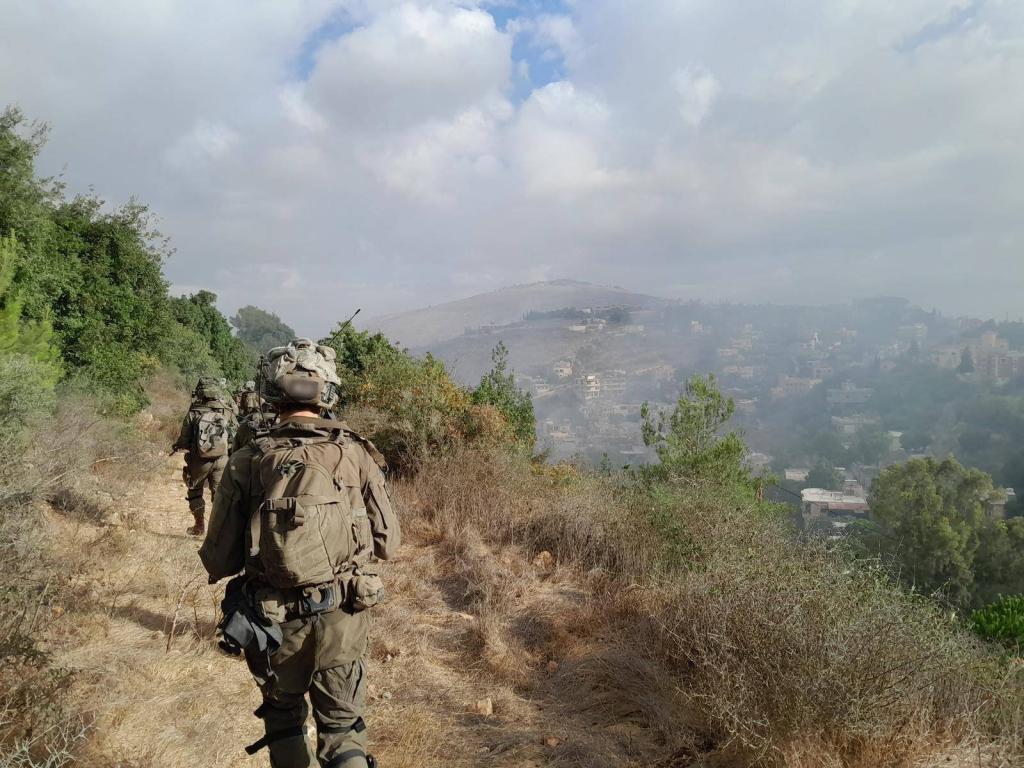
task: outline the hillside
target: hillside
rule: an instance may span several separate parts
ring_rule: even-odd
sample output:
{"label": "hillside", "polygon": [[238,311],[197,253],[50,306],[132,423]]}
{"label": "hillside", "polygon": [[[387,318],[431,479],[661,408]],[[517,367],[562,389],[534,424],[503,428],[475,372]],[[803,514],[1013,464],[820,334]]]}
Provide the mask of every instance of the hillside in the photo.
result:
{"label": "hillside", "polygon": [[578,307],[624,305],[641,308],[655,308],[671,303],[667,299],[631,292],[620,288],[598,285],[572,280],[556,280],[515,286],[438,305],[368,320],[364,323],[368,329],[381,331],[389,338],[408,348],[424,348],[462,335],[466,329],[494,324],[503,325],[520,320],[528,311],[550,311],[567,307]]}
{"label": "hillside", "polygon": [[[616,500],[608,507],[607,487],[564,470],[538,474],[503,455],[465,450],[425,466],[417,477],[396,482],[393,493],[408,537],[402,553],[384,572],[390,598],[376,612],[369,665],[371,746],[387,768],[702,766],[883,766],[1012,765],[1020,746],[1004,696],[1006,683],[986,678],[987,658],[934,623],[934,616],[880,586],[838,574],[823,553],[797,554],[764,524],[737,525],[750,511],[698,506],[684,517],[701,566],[673,577],[658,564],[660,545],[647,525]],[[77,711],[77,761],[98,768],[249,767],[266,763],[241,751],[262,732],[252,712],[259,699],[243,663],[216,650],[214,630],[222,587],[207,585],[196,555],[197,541],[185,535],[178,458],[166,458],[153,447],[135,452],[136,473],[105,506],[51,505],[43,515],[44,534],[67,571],[68,587],[48,612],[47,649],[66,678],[61,706]]]}

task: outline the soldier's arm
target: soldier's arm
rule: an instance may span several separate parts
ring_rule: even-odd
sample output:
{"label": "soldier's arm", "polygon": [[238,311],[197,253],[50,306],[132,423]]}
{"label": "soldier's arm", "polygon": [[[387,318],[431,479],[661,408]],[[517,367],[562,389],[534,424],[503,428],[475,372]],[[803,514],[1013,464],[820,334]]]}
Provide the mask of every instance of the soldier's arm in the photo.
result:
{"label": "soldier's arm", "polygon": [[248,523],[248,500],[241,484],[235,461],[231,461],[215,494],[213,509],[207,533],[198,553],[210,577],[211,582],[236,574],[243,569],[245,562],[245,536]]}
{"label": "soldier's arm", "polygon": [[368,453],[364,452],[361,470],[362,493],[372,531],[374,543],[374,554],[383,561],[394,557],[401,543],[401,534],[398,516],[393,507],[382,469]]}

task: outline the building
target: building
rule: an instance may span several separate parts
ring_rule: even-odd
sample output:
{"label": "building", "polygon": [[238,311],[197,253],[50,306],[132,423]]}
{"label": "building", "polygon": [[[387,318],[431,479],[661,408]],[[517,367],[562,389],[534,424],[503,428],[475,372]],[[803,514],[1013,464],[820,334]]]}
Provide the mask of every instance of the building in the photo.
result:
{"label": "building", "polygon": [[829,388],[827,391],[826,400],[829,406],[846,406],[863,405],[867,403],[874,394],[874,389],[865,387],[858,387],[853,382],[847,381],[841,384],[839,388]]}
{"label": "building", "polygon": [[963,352],[963,348],[951,345],[942,345],[929,350],[929,358],[932,363],[941,369],[950,370],[956,369],[960,365]]}
{"label": "building", "polygon": [[675,370],[672,366],[665,364],[657,364],[659,365],[650,366],[638,369],[634,373],[635,376],[649,378],[658,381],[667,381],[672,379],[675,374]]}
{"label": "building", "polygon": [[571,362],[567,361],[558,361],[552,368],[553,372],[558,378],[562,379],[571,377],[573,373],[573,367]]}
{"label": "building", "polygon": [[916,342],[920,344],[927,339],[928,329],[926,325],[922,323],[914,323],[916,324],[900,326],[897,330],[897,336],[901,341],[909,343]]}
{"label": "building", "polygon": [[831,419],[832,424],[836,431],[843,435],[855,435],[865,426],[877,424],[879,420],[877,417],[860,414],[846,416],[832,416]]}
{"label": "building", "polygon": [[776,399],[798,395],[808,394],[816,386],[821,383],[820,379],[798,377],[782,376],[778,385],[771,390],[772,397]]}
{"label": "building", "polygon": [[839,516],[846,516],[865,517],[870,510],[866,499],[860,496],[848,495],[842,492],[815,488],[808,488],[801,491],[801,509],[805,522],[817,519]]}
{"label": "building", "polygon": [[581,391],[581,395],[585,401],[591,401],[600,398],[602,389],[600,376],[596,374],[587,374],[580,377],[579,382]]}
{"label": "building", "polygon": [[784,478],[786,481],[802,483],[807,481],[810,469],[806,468],[788,468],[784,470]]}

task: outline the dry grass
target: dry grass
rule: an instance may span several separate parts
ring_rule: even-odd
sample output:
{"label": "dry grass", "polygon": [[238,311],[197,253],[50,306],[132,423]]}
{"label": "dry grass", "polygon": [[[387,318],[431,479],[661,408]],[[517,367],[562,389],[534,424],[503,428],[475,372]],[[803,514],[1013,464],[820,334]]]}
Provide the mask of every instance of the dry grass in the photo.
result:
{"label": "dry grass", "polygon": [[[505,456],[469,451],[437,460],[402,489],[418,519],[451,552],[449,569],[465,581],[469,608],[484,617],[482,657],[504,656],[499,676],[524,686],[538,657],[566,658],[575,672],[562,690],[578,710],[619,725],[630,721],[645,734],[617,755],[620,761],[649,760],[645,740],[655,743],[661,760],[756,765],[913,766],[971,753],[976,764],[1010,766],[1021,758],[1022,681],[1019,668],[1009,668],[935,608],[892,587],[881,573],[854,566],[821,544],[797,545],[785,529],[752,508],[699,498],[663,499],[616,488],[599,480],[528,468]],[[555,553],[562,578],[584,587],[580,602],[541,607],[530,596],[531,575],[483,564],[477,553],[489,547],[517,550],[523,563],[543,549]],[[663,559],[667,519],[686,559]],[[516,617],[523,612],[530,616],[528,634]]]}
{"label": "dry grass", "polygon": [[[563,468],[536,467],[510,456],[477,448],[430,459],[419,474],[394,484],[408,544],[384,573],[390,597],[375,613],[370,663],[370,734],[373,750],[388,768],[488,766],[607,768],[626,766],[842,766],[1011,765],[1021,756],[1019,687],[1006,679],[1009,672],[934,610],[897,593],[875,573],[850,570],[841,558],[821,547],[797,548],[780,529],[741,506],[651,498]],[[260,723],[250,715],[259,697],[242,663],[218,653],[212,641],[219,591],[201,578],[194,541],[183,534],[187,516],[177,460],[133,449],[145,461],[93,463],[90,474],[115,492],[102,514],[74,504],[46,516],[44,533],[73,572],[56,604],[62,617],[46,633],[54,667],[70,672],[62,703],[92,727],[80,761],[101,768],[265,765],[266,756],[248,759],[240,749],[260,734]],[[163,447],[178,418],[169,411],[143,425]],[[490,715],[476,707],[489,698]]]}

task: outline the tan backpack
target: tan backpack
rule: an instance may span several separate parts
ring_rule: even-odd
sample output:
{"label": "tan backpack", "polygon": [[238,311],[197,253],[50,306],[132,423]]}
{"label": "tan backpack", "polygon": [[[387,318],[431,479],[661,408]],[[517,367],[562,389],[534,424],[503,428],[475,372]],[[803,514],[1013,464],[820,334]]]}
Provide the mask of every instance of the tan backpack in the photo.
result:
{"label": "tan backpack", "polygon": [[251,555],[259,560],[264,579],[273,588],[284,589],[325,584],[336,579],[339,574],[368,559],[372,551],[372,536],[361,494],[358,469],[349,452],[359,449],[346,441],[340,429],[330,436],[294,438],[263,437],[254,441],[254,472],[262,490],[262,501],[250,522]]}
{"label": "tan backpack", "polygon": [[230,445],[233,437],[230,419],[224,409],[212,406],[203,406],[197,409],[198,414],[193,424],[193,450],[197,456],[206,459],[213,459],[225,456],[229,453]]}

